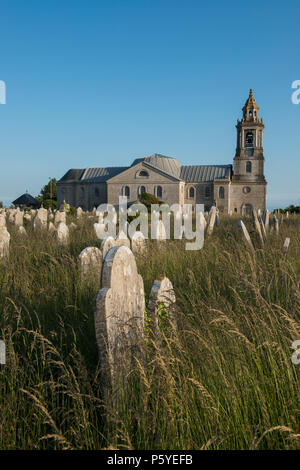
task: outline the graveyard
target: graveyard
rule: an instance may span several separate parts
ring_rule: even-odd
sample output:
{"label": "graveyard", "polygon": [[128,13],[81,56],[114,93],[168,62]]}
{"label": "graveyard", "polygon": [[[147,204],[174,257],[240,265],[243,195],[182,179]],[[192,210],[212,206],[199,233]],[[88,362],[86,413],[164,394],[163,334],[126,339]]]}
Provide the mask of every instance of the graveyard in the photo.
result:
{"label": "graveyard", "polygon": [[214,208],[205,217],[205,239],[203,249],[191,251],[185,249],[185,240],[145,240],[139,234],[132,241],[121,233],[115,238],[103,240],[97,237],[98,215],[94,212],[54,210],[35,210],[0,209],[0,338],[5,344],[5,363],[0,364],[1,383],[0,400],[0,449],[94,450],[99,449],[141,450],[146,449],[254,449],[300,449],[299,386],[300,364],[292,360],[294,342],[300,339],[300,214],[256,214],[245,216],[218,214]]}

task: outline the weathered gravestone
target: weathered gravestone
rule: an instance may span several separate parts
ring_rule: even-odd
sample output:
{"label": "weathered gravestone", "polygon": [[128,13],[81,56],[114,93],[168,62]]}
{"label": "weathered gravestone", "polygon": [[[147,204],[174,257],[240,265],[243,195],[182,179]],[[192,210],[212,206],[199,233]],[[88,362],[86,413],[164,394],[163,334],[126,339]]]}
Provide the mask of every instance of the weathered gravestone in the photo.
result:
{"label": "weathered gravestone", "polygon": [[23,226],[23,221],[24,213],[18,209],[17,210],[14,217],[14,224],[19,227]]}
{"label": "weathered gravestone", "polygon": [[33,224],[34,230],[47,229],[47,223],[48,213],[46,209],[42,208],[40,208],[39,210],[38,208]]}
{"label": "weathered gravestone", "polygon": [[1,225],[3,226],[0,226],[0,259],[3,258],[8,258],[9,254],[10,235],[5,225]]}
{"label": "weathered gravestone", "polygon": [[115,239],[115,246],[128,246],[126,247],[130,248],[130,241],[129,239],[123,231],[120,231]]}
{"label": "weathered gravestone", "polygon": [[257,213],[255,209],[254,208],[252,212],[254,225],[259,236],[260,243],[262,248],[264,248],[264,241],[261,229],[261,226],[258,219]]}
{"label": "weathered gravestone", "polygon": [[105,229],[106,225],[102,223],[98,222],[100,223],[94,223],[93,225],[95,232],[96,235],[99,240],[103,239],[103,234],[105,231]]}
{"label": "weathered gravestone", "polygon": [[206,232],[207,236],[210,236],[212,234],[214,227],[216,219],[216,214],[217,214],[215,206],[212,206],[209,213],[209,217],[207,223],[207,227]]}
{"label": "weathered gravestone", "polygon": [[27,234],[26,230],[23,225],[22,225],[18,227],[18,233],[23,236],[27,236]]}
{"label": "weathered gravestone", "polygon": [[77,218],[80,218],[82,216],[83,212],[82,208],[80,207],[78,207],[76,211]]}
{"label": "weathered gravestone", "polygon": [[82,278],[84,279],[87,277],[99,274],[100,275],[101,266],[102,262],[102,254],[100,249],[96,247],[86,247],[80,254],[78,258],[79,270]]}
{"label": "weathered gravestone", "polygon": [[32,218],[31,214],[27,213],[25,213],[24,216],[24,221],[28,223],[30,223],[32,219]]}
{"label": "weathered gravestone", "polygon": [[66,212],[64,211],[57,211],[55,214],[54,221],[54,225],[57,227],[60,222],[62,222],[66,224]]}
{"label": "weathered gravestone", "polygon": [[286,253],[287,253],[290,243],[290,238],[286,237],[288,238],[285,238],[285,241],[283,247],[283,252]]}
{"label": "weathered gravestone", "polygon": [[16,211],[16,209],[8,209],[8,222],[12,224],[14,224],[15,217]]}
{"label": "weathered gravestone", "polygon": [[109,236],[103,240],[101,244],[101,247],[103,260],[108,250],[113,247],[116,246],[114,237]]}
{"label": "weathered gravestone", "polygon": [[162,241],[166,241],[167,237],[166,230],[164,224],[162,220],[158,220],[156,224],[155,225],[155,239],[160,242]]}
{"label": "weathered gravestone", "polygon": [[95,303],[95,325],[96,337],[99,351],[100,369],[106,397],[113,395],[114,399],[117,398],[118,389],[123,386],[129,373],[135,365],[135,358],[141,359],[143,353],[144,339],[144,321],[145,303],[143,279],[138,273],[134,255],[127,246],[118,246],[110,249],[104,259],[101,274],[101,287],[96,296]]}
{"label": "weathered gravestone", "polygon": [[131,242],[131,248],[134,254],[135,253],[141,253],[145,251],[146,247],[146,241],[144,236],[142,232],[138,231],[136,231],[132,237]]}
{"label": "weathered gravestone", "polygon": [[49,224],[48,228],[49,232],[50,233],[54,233],[56,232],[56,228],[53,222],[50,221]]}
{"label": "weathered gravestone", "polygon": [[147,313],[149,317],[151,334],[154,340],[161,344],[162,340],[161,332],[166,333],[165,329],[166,325],[176,326],[176,320],[174,312],[174,306],[176,301],[176,297],[174,291],[171,281],[166,277],[158,277],[153,283],[149,298]]}
{"label": "weathered gravestone", "polygon": [[67,226],[64,222],[59,222],[57,228],[57,236],[58,242],[62,245],[67,245],[69,241],[69,230]]}
{"label": "weathered gravestone", "polygon": [[245,242],[251,250],[254,255],[255,252],[254,247],[251,240],[250,236],[247,229],[244,224],[242,220],[239,220],[238,223],[238,227],[242,230],[243,236],[243,238]]}

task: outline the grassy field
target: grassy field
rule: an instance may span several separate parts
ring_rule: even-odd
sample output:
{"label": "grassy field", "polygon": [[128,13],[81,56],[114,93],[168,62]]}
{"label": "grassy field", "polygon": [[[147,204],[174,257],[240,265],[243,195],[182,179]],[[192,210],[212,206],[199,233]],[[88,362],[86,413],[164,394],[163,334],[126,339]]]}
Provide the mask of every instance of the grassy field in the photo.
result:
{"label": "grassy field", "polygon": [[[37,234],[27,227],[28,237],[23,239],[12,225],[8,227],[11,234],[10,261],[0,263],[0,339],[6,339],[7,364],[0,367],[0,449],[300,449],[300,397],[299,388],[300,366],[291,362],[292,342],[300,338],[300,216],[289,217],[280,225],[280,235],[270,234],[264,251],[260,249],[250,219],[245,220],[256,248],[255,256],[246,249],[237,226],[237,219],[223,216],[220,223],[201,251],[185,251],[183,241],[169,241],[158,248],[155,243],[149,243],[149,252],[137,258],[138,268],[144,280],[145,291],[148,296],[153,282],[158,275],[167,275],[173,284],[177,299],[178,334],[167,341],[164,353],[152,344],[147,346],[146,363],[132,371],[118,411],[102,402],[92,305],[99,285],[99,278],[83,283],[78,275],[77,256],[86,246],[101,246],[93,232],[91,220],[82,219],[71,233],[70,245],[66,248],[59,246],[50,233]],[[287,255],[281,249],[286,236],[292,239]]]}

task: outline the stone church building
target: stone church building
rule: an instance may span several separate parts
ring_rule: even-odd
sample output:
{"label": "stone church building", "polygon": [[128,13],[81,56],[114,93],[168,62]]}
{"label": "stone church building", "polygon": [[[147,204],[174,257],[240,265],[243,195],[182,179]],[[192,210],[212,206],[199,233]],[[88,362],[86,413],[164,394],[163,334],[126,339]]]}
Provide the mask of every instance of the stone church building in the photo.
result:
{"label": "stone church building", "polygon": [[237,121],[237,140],[236,151],[233,164],[215,165],[182,165],[178,159],[156,154],[136,159],[127,167],[101,167],[81,169],[71,169],[58,181],[57,194],[59,206],[64,200],[72,206],[90,210],[102,203],[109,203],[118,206],[120,194],[127,196],[129,202],[137,201],[140,195],[144,192],[153,194],[169,205],[176,203],[204,204],[205,210],[209,210],[212,205],[216,205],[221,212],[227,213],[250,214],[254,208],[264,210],[266,206],[266,182],[264,174],[263,138],[264,120],[257,115],[260,113],[251,89],[250,94],[242,110],[243,114],[242,119]]}

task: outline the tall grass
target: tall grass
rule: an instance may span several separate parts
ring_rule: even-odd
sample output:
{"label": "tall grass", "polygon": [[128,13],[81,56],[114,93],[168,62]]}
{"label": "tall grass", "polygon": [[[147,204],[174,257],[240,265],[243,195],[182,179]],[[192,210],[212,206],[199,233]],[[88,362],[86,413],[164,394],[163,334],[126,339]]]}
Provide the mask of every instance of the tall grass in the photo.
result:
{"label": "tall grass", "polygon": [[[300,405],[299,382],[300,367],[291,362],[291,343],[300,337],[300,217],[291,217],[281,225],[279,237],[271,233],[264,250],[257,248],[254,256],[245,247],[235,219],[223,216],[220,223],[201,251],[185,251],[183,241],[170,241],[160,245],[150,242],[147,253],[137,258],[139,271],[144,279],[145,291],[148,295],[154,279],[160,275],[167,275],[173,283],[177,299],[176,311],[178,328],[174,335],[165,339],[164,351],[155,343],[146,345],[146,362],[138,363],[129,376],[117,410],[102,400],[93,317],[94,298],[99,286],[99,276],[82,283],[77,268],[77,257],[85,246],[100,246],[93,232],[91,219],[83,218],[72,232],[69,247],[60,247],[50,233],[36,234],[27,226],[28,238],[21,237],[11,225],[11,246],[9,262],[0,262],[0,338],[5,340],[7,348],[7,364],[0,367],[0,449],[7,449],[160,449],[300,449]],[[285,236],[292,238],[287,255],[281,250]],[[251,232],[255,246],[260,247],[256,235]],[[249,231],[253,231],[250,221],[246,220]]]}

